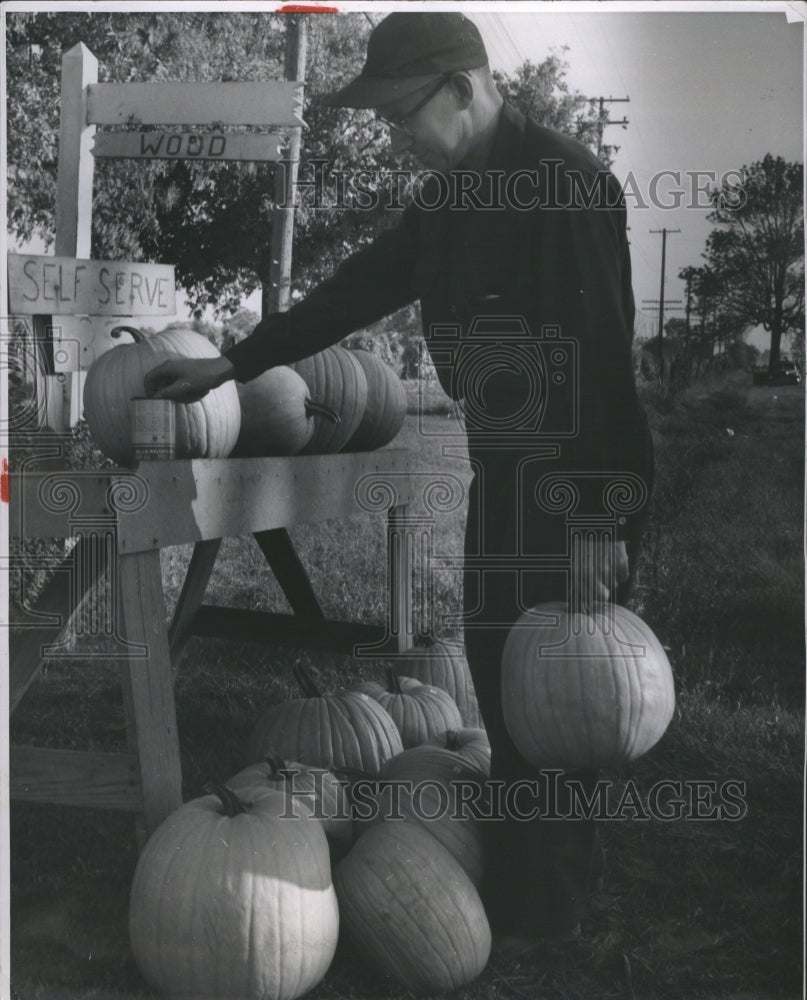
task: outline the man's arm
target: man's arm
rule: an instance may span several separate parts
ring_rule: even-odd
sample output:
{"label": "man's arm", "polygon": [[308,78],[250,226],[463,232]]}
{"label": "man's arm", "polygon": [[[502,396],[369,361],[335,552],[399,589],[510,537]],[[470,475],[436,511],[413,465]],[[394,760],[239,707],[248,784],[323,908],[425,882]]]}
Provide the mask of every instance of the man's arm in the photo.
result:
{"label": "man's arm", "polygon": [[413,210],[407,208],[398,226],[381,234],[374,242],[346,260],[331,278],[318,285],[308,296],[285,313],[273,313],[260,322],[249,336],[215,359],[179,359],[168,361],[149,372],[145,379],[147,394],[188,402],[201,398],[211,389],[231,378],[246,382],[274,366],[291,363],[314,354],[406,305],[416,297],[411,281],[418,250],[417,219]]}

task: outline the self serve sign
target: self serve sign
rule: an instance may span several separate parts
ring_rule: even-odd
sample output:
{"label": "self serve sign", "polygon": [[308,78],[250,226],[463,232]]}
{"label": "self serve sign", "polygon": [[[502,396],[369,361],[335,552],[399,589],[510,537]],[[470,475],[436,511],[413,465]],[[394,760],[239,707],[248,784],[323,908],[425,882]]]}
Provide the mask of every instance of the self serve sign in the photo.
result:
{"label": "self serve sign", "polygon": [[37,256],[8,254],[9,310],[11,314],[100,315],[174,315],[176,311],[174,266],[161,264],[83,260],[66,257]]}

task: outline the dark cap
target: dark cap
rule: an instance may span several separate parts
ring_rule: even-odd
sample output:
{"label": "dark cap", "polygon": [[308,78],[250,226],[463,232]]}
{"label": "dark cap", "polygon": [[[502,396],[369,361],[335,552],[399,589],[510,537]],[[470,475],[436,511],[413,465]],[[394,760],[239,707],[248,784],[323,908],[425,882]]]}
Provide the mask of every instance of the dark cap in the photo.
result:
{"label": "dark cap", "polygon": [[334,106],[369,108],[385,105],[416,92],[440,76],[455,71],[473,69],[488,65],[487,53],[478,30],[472,21],[460,13],[415,13],[397,12],[389,15],[374,28],[368,42],[366,61],[360,75],[339,91],[324,98],[324,103]]}

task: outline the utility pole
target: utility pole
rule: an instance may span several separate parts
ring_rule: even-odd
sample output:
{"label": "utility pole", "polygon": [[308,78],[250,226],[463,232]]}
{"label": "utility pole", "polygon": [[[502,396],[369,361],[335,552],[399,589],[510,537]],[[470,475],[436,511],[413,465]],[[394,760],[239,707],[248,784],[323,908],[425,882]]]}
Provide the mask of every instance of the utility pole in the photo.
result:
{"label": "utility pole", "polygon": [[[288,311],[290,303],[290,288],[293,231],[296,194],[295,190],[299,164],[301,141],[301,127],[291,128],[281,204],[273,210],[268,288],[264,287],[262,298],[262,317],[274,312]],[[284,76],[287,81],[305,81],[307,40],[307,24],[305,15],[285,15],[287,19]]]}
{"label": "utility pole", "polygon": [[628,119],[624,117],[620,120],[612,120],[608,118],[605,108],[605,103],[628,103],[630,100],[629,96],[622,98],[616,98],[600,96],[599,98],[590,98],[591,101],[597,100],[599,107],[597,126],[598,137],[597,154],[598,160],[602,154],[604,127],[611,125],[621,125],[624,130],[629,123]]}
{"label": "utility pole", "polygon": [[649,231],[652,234],[662,233],[662,247],[659,304],[659,329],[658,333],[659,355],[659,383],[663,385],[664,377],[663,330],[664,316],[665,264],[666,266],[666,239],[668,233],[680,233],[681,229],[668,229],[664,228]]}

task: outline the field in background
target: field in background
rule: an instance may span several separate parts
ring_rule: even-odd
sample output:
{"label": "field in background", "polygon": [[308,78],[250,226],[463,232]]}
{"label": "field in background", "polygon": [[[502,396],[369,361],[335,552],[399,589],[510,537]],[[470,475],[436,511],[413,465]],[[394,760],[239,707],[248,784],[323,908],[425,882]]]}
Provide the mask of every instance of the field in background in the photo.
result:
{"label": "field in background", "polygon": [[[697,386],[673,399],[648,393],[647,402],[657,447],[658,478],[646,548],[633,604],[668,647],[678,689],[677,714],[661,743],[617,782],[630,778],[643,790],[659,779],[744,782],[747,814],[736,822],[632,820],[602,824],[607,858],[605,891],[596,897],[581,941],[513,966],[494,959],[479,981],[456,995],[463,1000],[539,1000],[545,998],[790,998],[801,994],[802,934],[802,779],[804,702],[803,395],[800,387],[753,388],[739,375],[721,383]],[[126,948],[127,890],[136,858],[130,816],[16,803],[12,807],[12,983],[19,999],[148,997]],[[298,659],[310,666],[325,688],[346,685],[376,668],[344,657],[226,642],[192,640],[178,678],[177,696],[186,798],[197,794],[210,778],[225,779],[241,765],[248,730],[263,708],[293,694],[290,666]],[[30,691],[11,723],[14,742],[111,749],[123,745],[123,716],[114,668],[74,662],[51,665],[46,677]],[[384,617],[383,520],[370,517],[292,530],[327,615],[380,620]],[[207,601],[255,607],[284,609],[284,602],[254,542],[225,540]],[[467,464],[441,456],[439,432],[457,429],[444,398],[435,389],[420,433],[413,415],[394,446],[413,448],[424,470],[450,471],[467,480]],[[315,1000],[403,996],[369,976],[345,949],[322,985],[310,995]],[[181,585],[190,549],[164,550],[163,567],[169,613]],[[439,517],[440,554],[460,554],[464,515],[459,510]],[[457,577],[442,571],[434,576],[437,613],[459,610]]]}

